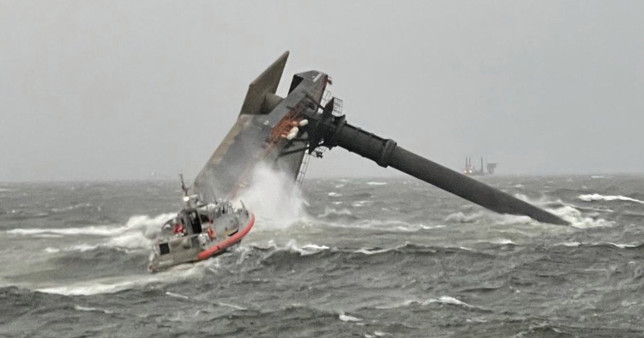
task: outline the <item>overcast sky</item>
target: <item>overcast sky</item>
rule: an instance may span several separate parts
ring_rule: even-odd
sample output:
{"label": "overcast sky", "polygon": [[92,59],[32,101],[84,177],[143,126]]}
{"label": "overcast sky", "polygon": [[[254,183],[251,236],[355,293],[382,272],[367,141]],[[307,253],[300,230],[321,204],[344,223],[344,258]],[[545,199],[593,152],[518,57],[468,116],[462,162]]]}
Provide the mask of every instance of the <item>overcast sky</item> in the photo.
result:
{"label": "overcast sky", "polygon": [[[396,141],[403,147],[457,170],[462,170],[466,154],[499,162],[499,174],[615,173],[644,173],[644,1],[256,1],[0,1],[0,181],[115,179],[148,179],[153,172],[173,180],[180,171],[193,178],[236,120],[249,83],[286,49],[292,52],[278,93],[285,94],[293,73],[314,69],[329,73],[335,82],[330,91],[344,100],[344,110],[350,123]],[[312,160],[308,176],[388,175],[393,173],[344,150],[335,148],[322,160]]]}

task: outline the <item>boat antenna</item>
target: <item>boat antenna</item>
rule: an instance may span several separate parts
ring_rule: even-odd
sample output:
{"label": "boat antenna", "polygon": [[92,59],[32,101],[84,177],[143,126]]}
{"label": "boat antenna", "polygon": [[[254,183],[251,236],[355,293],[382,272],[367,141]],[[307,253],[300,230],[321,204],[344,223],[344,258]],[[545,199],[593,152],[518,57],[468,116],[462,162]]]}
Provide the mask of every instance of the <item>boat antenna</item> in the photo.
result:
{"label": "boat antenna", "polygon": [[184,174],[180,174],[181,188],[184,194],[184,196],[188,196],[188,189],[190,188],[186,187],[184,180],[183,175]]}

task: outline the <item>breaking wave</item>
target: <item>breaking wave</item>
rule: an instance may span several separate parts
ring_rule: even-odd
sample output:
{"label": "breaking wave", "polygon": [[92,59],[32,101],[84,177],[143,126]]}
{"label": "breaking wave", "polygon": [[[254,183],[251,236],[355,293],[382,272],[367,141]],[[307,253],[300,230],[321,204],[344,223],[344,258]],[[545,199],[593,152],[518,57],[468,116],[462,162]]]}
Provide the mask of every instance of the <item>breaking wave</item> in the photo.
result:
{"label": "breaking wave", "polygon": [[161,225],[176,214],[162,214],[152,218],[146,215],[132,216],[125,225],[121,226],[106,225],[100,226],[73,227],[71,228],[22,228],[7,230],[6,233],[16,235],[36,235],[43,234],[66,235],[83,235],[106,236],[113,236],[122,234],[126,232],[138,230],[146,233]]}
{"label": "breaking wave", "polygon": [[[462,212],[458,212],[450,214],[445,218],[445,222],[466,223],[491,223],[500,225],[529,224],[537,225],[541,223],[527,216],[522,216],[502,214],[497,214],[490,211],[479,211],[469,214]],[[571,205],[566,205],[558,201],[536,203],[528,201],[537,205],[544,204],[563,205],[555,208],[544,208],[549,212],[569,222],[572,227],[582,229],[600,227],[609,227],[614,225],[614,222],[599,218],[586,216],[578,209]]]}
{"label": "breaking wave", "polygon": [[572,227],[581,229],[601,227],[609,227],[614,225],[614,222],[606,220],[601,218],[597,218],[587,217],[583,215],[581,211],[571,206],[567,205],[566,206],[551,210],[547,210],[569,222]]}
{"label": "breaking wave", "polygon": [[78,244],[61,248],[48,247],[43,250],[48,253],[55,253],[63,251],[86,251],[93,250],[101,246],[128,249],[134,249],[149,248],[151,244],[151,240],[157,236],[163,223],[175,215],[171,212],[153,217],[142,215],[133,216],[127,221],[125,225],[117,226],[112,225],[65,228],[43,228],[13,229],[5,231],[7,234],[25,236],[43,237],[44,236],[80,236],[84,235],[89,236],[108,237],[107,241],[100,245],[82,244]]}
{"label": "breaking wave", "polygon": [[[538,206],[570,223],[570,226],[579,229],[614,226],[614,222],[597,217],[590,217],[582,213],[581,208],[577,208],[560,200],[550,200],[545,197],[533,201],[526,196],[516,193],[515,197],[534,205]],[[495,222],[493,223],[503,225],[518,224],[532,224],[536,225],[541,223],[527,216],[506,215],[498,214],[488,211],[480,211],[470,215],[466,215],[461,212],[449,215],[446,220],[457,221],[464,223],[475,223],[481,220]],[[595,195],[586,195],[590,197]]]}

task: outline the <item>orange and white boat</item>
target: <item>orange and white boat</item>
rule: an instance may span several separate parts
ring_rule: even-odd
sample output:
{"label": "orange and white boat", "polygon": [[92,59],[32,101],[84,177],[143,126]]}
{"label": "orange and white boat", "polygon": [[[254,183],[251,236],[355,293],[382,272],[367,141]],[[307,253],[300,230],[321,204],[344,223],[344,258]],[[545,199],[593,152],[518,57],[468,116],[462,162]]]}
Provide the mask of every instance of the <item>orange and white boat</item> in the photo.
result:
{"label": "orange and white boat", "polygon": [[174,217],[163,224],[159,237],[155,242],[148,267],[149,272],[157,272],[181,264],[204,260],[222,253],[232,246],[238,244],[251,230],[255,222],[255,216],[244,207],[240,209],[235,209],[229,201],[219,201],[215,203],[200,203],[195,195],[183,197],[187,205]]}

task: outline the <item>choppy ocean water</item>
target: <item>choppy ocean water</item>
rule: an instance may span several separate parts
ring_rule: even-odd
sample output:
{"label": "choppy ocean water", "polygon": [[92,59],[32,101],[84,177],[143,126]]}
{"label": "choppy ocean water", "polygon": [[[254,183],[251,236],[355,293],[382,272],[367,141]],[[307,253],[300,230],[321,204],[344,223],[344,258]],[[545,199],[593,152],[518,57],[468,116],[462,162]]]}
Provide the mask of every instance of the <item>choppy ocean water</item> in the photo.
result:
{"label": "choppy ocean water", "polygon": [[177,182],[0,183],[0,336],[58,337],[123,336],[392,337],[574,337],[605,337],[644,336],[644,295],[644,176],[509,177],[484,177],[482,181],[552,211],[573,223],[567,227],[537,223],[525,217],[497,215],[414,179],[307,179],[300,197],[285,202],[271,195],[251,196],[247,202],[257,213],[258,223],[239,248],[216,258],[156,274],[146,272],[152,238],[162,223],[180,208],[180,192]]}

